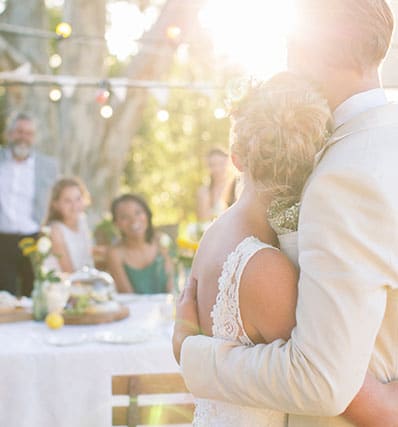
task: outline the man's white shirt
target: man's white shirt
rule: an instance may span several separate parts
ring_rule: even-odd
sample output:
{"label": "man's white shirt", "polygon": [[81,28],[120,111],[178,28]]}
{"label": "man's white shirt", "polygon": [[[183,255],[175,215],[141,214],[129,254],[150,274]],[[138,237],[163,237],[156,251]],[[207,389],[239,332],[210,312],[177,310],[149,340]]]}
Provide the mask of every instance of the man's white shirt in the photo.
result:
{"label": "man's white shirt", "polygon": [[34,156],[30,156],[27,160],[19,162],[15,161],[12,156],[10,150],[7,154],[7,159],[2,165],[0,169],[0,232],[5,233],[32,234],[39,230],[39,225],[33,218],[33,214],[35,191],[35,161]]}

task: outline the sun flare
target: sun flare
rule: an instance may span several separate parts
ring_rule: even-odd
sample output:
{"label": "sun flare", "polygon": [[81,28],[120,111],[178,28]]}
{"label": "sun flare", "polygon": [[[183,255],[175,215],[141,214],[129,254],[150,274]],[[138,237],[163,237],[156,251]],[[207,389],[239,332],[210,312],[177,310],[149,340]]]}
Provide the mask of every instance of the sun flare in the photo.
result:
{"label": "sun flare", "polygon": [[265,78],[286,68],[286,38],[294,23],[295,14],[292,0],[233,0],[208,0],[200,15],[200,20],[203,26],[211,34],[216,52],[226,56],[231,62],[241,65],[248,74]]}

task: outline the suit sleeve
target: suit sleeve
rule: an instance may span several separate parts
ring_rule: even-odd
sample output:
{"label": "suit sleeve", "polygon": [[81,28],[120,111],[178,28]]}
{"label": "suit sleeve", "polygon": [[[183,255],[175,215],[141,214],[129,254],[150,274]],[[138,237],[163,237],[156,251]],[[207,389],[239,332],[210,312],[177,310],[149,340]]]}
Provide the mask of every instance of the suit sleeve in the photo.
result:
{"label": "suit sleeve", "polygon": [[298,305],[296,310],[297,324],[288,342],[277,340],[269,344],[246,347],[204,336],[190,337],[183,342],[181,363],[183,374],[189,389],[198,397],[217,399],[250,406],[263,407],[296,414],[334,416],[344,411],[359,390],[363,382],[377,335],[385,312],[387,289],[396,272],[392,263],[391,248],[385,242],[398,241],[397,228],[392,229],[394,212],[380,189],[379,183],[373,182],[364,174],[345,172],[341,173],[326,173],[313,179],[303,198],[299,229],[300,276]]}

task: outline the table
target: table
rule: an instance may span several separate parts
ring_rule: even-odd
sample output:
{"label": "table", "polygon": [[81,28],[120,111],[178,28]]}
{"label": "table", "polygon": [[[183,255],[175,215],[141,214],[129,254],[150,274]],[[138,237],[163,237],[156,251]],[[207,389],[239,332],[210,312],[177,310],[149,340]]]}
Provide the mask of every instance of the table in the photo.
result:
{"label": "table", "polygon": [[[178,372],[179,368],[174,359],[171,346],[172,322],[172,305],[169,296],[162,295],[144,296],[132,295],[130,301],[123,300],[130,306],[130,317],[118,322],[99,325],[81,326],[64,326],[61,330],[51,331],[41,322],[32,321],[4,324],[0,324],[0,426],[19,427],[110,427],[112,399],[111,392],[111,375],[141,373]],[[93,341],[97,339],[115,338],[130,339],[137,338],[137,331],[144,331],[146,341],[130,344],[116,344]],[[55,346],[49,342],[79,341],[79,345]]]}

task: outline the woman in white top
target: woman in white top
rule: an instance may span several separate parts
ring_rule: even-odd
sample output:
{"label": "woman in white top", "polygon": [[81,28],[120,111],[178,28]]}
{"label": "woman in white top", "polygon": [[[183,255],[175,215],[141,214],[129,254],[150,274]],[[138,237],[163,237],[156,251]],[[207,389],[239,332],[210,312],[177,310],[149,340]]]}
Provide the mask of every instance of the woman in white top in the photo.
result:
{"label": "woman in white top", "polygon": [[62,178],[53,187],[50,200],[48,217],[46,222],[51,228],[52,251],[54,256],[52,260],[52,267],[63,272],[70,273],[80,269],[85,266],[93,266],[93,245],[84,211],[89,203],[89,194],[83,183],[77,178],[74,177],[70,178]]}

